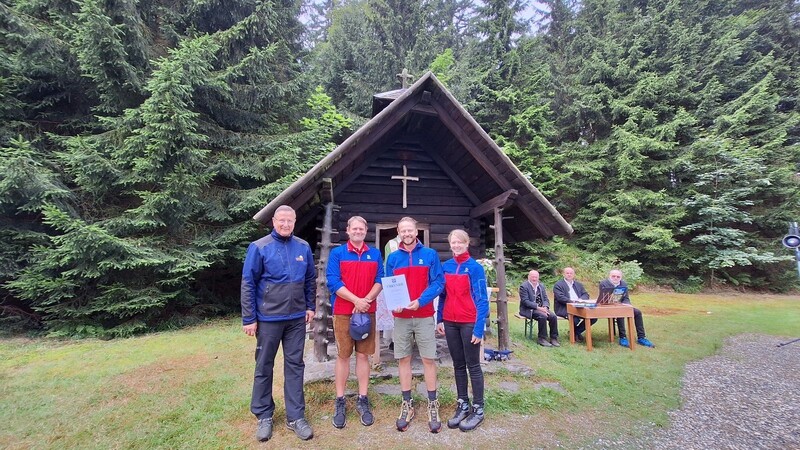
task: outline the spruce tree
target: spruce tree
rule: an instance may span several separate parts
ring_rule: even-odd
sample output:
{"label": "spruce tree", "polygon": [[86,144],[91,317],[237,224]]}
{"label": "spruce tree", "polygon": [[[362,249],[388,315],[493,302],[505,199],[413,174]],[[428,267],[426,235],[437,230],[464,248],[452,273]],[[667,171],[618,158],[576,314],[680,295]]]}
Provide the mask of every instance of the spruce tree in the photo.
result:
{"label": "spruce tree", "polygon": [[[142,4],[132,17],[122,18],[133,4],[126,2],[104,7],[93,0],[79,1],[63,47],[73,58],[76,78],[96,95],[83,95],[80,110],[65,109],[83,123],[32,140],[42,158],[39,173],[52,166],[53,185],[65,185],[68,195],[43,195],[35,202],[20,197],[13,206],[35,204],[32,214],[44,232],[28,250],[29,258],[5,286],[43,321],[52,334],[124,336],[173,323],[181,323],[236,309],[242,254],[247,243],[259,236],[252,215],[324,155],[348,122],[329,107],[329,98],[310,92],[300,72],[300,46],[299,2],[207,2],[200,4]],[[132,21],[148,28],[147,33],[129,35],[124,24]],[[153,7],[162,13],[159,23],[152,22]],[[162,55],[149,61],[142,55]],[[20,91],[31,88],[22,81]]]}

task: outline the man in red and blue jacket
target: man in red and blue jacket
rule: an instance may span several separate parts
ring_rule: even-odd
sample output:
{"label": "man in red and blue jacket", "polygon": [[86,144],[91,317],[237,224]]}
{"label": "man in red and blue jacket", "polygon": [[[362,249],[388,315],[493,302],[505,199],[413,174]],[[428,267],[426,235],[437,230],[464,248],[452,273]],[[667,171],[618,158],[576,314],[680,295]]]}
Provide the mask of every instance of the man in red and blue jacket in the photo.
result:
{"label": "man in red and blue jacket", "polygon": [[437,433],[441,430],[441,421],[439,417],[439,403],[437,398],[435,318],[433,302],[443,289],[444,278],[438,255],[436,251],[421,244],[417,238],[418,231],[416,221],[409,217],[403,217],[398,224],[398,234],[402,240],[397,250],[389,255],[386,265],[387,277],[404,274],[411,303],[406,307],[393,310],[395,319],[393,336],[395,357],[398,361],[398,369],[403,399],[400,414],[395,424],[399,431],[406,431],[415,414],[411,396],[412,373],[411,368],[412,345],[415,341],[423,363],[423,372],[428,395],[428,419],[430,432]]}
{"label": "man in red and blue jacket", "polygon": [[[335,367],[335,384],[336,394],[335,407],[332,423],[337,428],[344,428],[346,424],[346,401],[344,397],[346,385],[350,372],[350,358],[355,348],[356,355],[356,373],[360,393],[355,406],[363,426],[373,425],[374,421],[367,396],[369,383],[369,364],[368,355],[375,351],[375,321],[376,299],[381,290],[381,279],[383,275],[383,263],[380,251],[366,244],[367,222],[363,217],[354,216],[349,219],[346,231],[349,238],[346,244],[335,248],[331,251],[326,271],[328,289],[331,293],[334,333],[338,351]],[[350,321],[354,312],[370,314],[370,331],[368,336],[356,341],[350,334]]]}

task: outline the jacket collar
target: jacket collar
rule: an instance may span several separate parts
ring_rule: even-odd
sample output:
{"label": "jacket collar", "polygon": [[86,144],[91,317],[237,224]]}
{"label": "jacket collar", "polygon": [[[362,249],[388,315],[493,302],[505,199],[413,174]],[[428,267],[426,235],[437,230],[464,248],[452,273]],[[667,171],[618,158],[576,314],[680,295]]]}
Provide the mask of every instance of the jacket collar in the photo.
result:
{"label": "jacket collar", "polygon": [[369,248],[369,247],[366,242],[363,242],[361,248],[358,248],[354,246],[350,240],[348,240],[347,243],[347,251],[355,253],[360,256],[364,254]]}
{"label": "jacket collar", "polygon": [[277,230],[273,229],[271,233],[272,237],[276,240],[283,242],[287,242],[291,240],[294,236],[293,233],[286,237],[283,236],[278,233]]}

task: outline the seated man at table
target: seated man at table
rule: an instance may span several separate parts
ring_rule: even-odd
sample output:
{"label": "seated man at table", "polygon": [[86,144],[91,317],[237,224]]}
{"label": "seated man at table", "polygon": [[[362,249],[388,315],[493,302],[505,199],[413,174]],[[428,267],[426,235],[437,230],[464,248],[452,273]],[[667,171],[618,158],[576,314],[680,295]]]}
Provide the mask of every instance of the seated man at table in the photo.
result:
{"label": "seated man at table", "polygon": [[[589,294],[581,283],[575,280],[575,273],[574,269],[570,267],[563,268],[563,279],[556,282],[553,288],[553,292],[555,305],[555,314],[561,317],[568,318],[567,307],[567,303],[571,303],[582,300],[589,300]],[[577,341],[581,342],[585,341],[582,334],[586,327],[585,320],[576,316],[573,318],[575,325],[575,337]],[[598,319],[591,319],[591,324],[595,323]]]}
{"label": "seated man at table", "polygon": [[[539,283],[539,272],[535,270],[531,270],[528,275],[528,280],[521,285],[519,289],[520,303],[520,315],[537,321],[538,325],[538,344],[545,347],[560,347],[558,340],[557,317],[549,308],[549,302],[545,287]],[[550,340],[547,339],[547,326],[548,322],[550,327]]]}
{"label": "seated man at table", "polygon": [[[648,347],[656,347],[646,337],[642,315],[640,309],[634,308],[634,320],[637,336],[637,344]],[[601,290],[605,288],[609,289],[619,287],[628,287],[622,277],[622,271],[615,269],[609,272],[608,279],[600,282],[599,286]],[[616,319],[619,332],[619,345],[628,347],[629,343],[627,338],[624,319]],[[620,299],[620,303],[631,304],[630,299],[626,288],[624,293]]]}

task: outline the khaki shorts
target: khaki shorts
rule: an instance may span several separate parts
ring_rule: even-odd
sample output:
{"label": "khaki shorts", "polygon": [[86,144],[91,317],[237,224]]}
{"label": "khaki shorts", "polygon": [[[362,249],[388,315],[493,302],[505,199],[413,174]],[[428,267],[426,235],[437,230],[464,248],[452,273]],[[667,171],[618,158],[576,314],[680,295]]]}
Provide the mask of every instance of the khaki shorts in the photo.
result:
{"label": "khaki shorts", "polygon": [[395,318],[393,331],[394,351],[394,355],[396,359],[401,359],[412,355],[413,345],[415,342],[422,358],[431,359],[435,359],[436,355],[437,345],[435,335],[435,321],[434,317],[428,317],[426,318]]}
{"label": "khaki shorts", "polygon": [[361,353],[369,355],[374,353],[375,349],[375,334],[376,326],[375,313],[370,313],[371,324],[369,336],[365,339],[360,341],[353,340],[349,332],[351,315],[334,315],[333,320],[334,334],[338,352],[338,356],[342,358],[349,358],[352,354],[354,348],[357,353]]}

